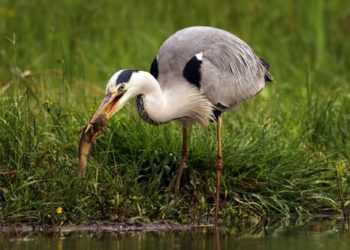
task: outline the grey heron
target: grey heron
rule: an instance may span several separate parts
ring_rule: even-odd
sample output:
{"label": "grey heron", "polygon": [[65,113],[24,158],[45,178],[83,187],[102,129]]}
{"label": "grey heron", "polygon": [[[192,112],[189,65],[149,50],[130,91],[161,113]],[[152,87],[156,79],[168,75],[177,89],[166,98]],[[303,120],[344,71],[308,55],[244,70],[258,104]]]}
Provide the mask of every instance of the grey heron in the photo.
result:
{"label": "grey heron", "polygon": [[175,193],[179,191],[182,173],[189,156],[189,124],[196,121],[206,128],[212,120],[216,122],[217,128],[216,192],[215,197],[215,221],[217,221],[220,203],[220,185],[224,162],[223,162],[221,133],[223,112],[231,110],[245,99],[257,95],[264,87],[266,82],[273,80],[268,70],[270,66],[266,61],[259,57],[255,53],[246,43],[236,36],[226,31],[217,28],[197,26],[181,29],[171,36],[162,44],[157,55],[151,65],[150,73],[138,70],[121,70],[115,73],[108,81],[104,99],[82,134],[80,149],[80,162],[79,175],[85,175],[86,167],[86,159],[89,152],[89,144],[98,134],[101,129],[113,115],[117,113],[132,97],[137,97],[137,106],[140,116],[150,124],[158,125],[176,120],[182,122],[183,134],[182,157],[175,182]]}

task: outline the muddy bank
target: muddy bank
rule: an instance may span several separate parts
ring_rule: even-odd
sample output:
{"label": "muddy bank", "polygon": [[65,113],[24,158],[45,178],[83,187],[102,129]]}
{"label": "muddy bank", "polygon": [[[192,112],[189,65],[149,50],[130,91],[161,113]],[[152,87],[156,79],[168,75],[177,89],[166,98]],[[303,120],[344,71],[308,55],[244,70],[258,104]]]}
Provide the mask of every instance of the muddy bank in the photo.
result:
{"label": "muddy bank", "polygon": [[13,233],[17,234],[26,233],[60,233],[83,232],[146,232],[155,231],[159,232],[164,231],[181,231],[193,229],[198,228],[211,228],[215,225],[210,224],[206,225],[192,224],[184,225],[184,224],[162,223],[145,223],[137,222],[133,223],[111,222],[92,222],[87,224],[73,225],[57,225],[53,226],[47,225],[36,225],[16,224],[9,226],[4,226],[0,225],[0,233]]}

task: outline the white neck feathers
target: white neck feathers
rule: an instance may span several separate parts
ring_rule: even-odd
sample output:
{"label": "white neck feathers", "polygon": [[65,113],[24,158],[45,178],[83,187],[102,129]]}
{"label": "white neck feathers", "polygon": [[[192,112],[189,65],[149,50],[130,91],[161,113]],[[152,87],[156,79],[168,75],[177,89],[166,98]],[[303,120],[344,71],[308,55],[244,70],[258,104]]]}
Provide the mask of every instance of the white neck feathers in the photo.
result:
{"label": "white neck feathers", "polygon": [[213,106],[204,95],[203,96],[197,88],[184,81],[176,82],[168,84],[162,89],[155,78],[149,73],[142,71],[135,75],[135,79],[140,85],[140,91],[142,96],[142,100],[138,100],[138,106],[140,114],[149,121],[157,124],[164,123],[177,119],[182,120],[193,120],[198,122],[205,127],[208,126],[210,120],[213,119]]}

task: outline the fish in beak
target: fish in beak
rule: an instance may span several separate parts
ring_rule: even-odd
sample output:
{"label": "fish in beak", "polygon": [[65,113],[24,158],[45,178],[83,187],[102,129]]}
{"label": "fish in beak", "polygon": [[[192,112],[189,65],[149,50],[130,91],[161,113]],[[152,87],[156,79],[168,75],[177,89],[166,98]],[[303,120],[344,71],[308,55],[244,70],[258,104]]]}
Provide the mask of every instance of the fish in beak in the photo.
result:
{"label": "fish in beak", "polygon": [[110,93],[107,94],[102,102],[91,120],[88,125],[87,125],[82,129],[78,152],[79,154],[79,158],[78,177],[84,177],[86,173],[88,157],[89,157],[91,150],[92,142],[95,142],[97,136],[102,134],[104,128],[111,116],[115,113],[121,108],[118,102],[123,95],[124,95],[125,91],[119,91],[114,94]]}

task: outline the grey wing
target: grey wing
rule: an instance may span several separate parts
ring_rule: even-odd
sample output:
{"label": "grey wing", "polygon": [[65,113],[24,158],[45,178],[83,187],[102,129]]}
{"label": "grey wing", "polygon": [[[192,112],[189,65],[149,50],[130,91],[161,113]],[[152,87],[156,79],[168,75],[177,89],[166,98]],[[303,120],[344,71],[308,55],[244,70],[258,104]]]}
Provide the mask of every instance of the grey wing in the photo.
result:
{"label": "grey wing", "polygon": [[210,101],[221,109],[225,108],[232,108],[242,101],[259,93],[265,87],[265,80],[271,80],[271,77],[268,72],[268,64],[257,56],[255,54],[249,46],[244,43],[238,42],[236,43],[231,41],[228,45],[227,41],[223,43],[217,43],[202,52],[202,62],[200,71],[201,73],[200,89],[204,95],[206,95]]}
{"label": "grey wing", "polygon": [[194,84],[213,104],[223,108],[232,108],[243,100],[255,95],[264,88],[266,78],[267,82],[272,79],[268,71],[268,64],[257,56],[254,52],[246,43],[236,36],[230,33],[219,29],[208,27],[189,27],[177,32],[166,40],[161,47],[158,56],[152,64],[151,71],[157,77],[162,88],[166,88],[176,82],[188,81],[187,83]]}

